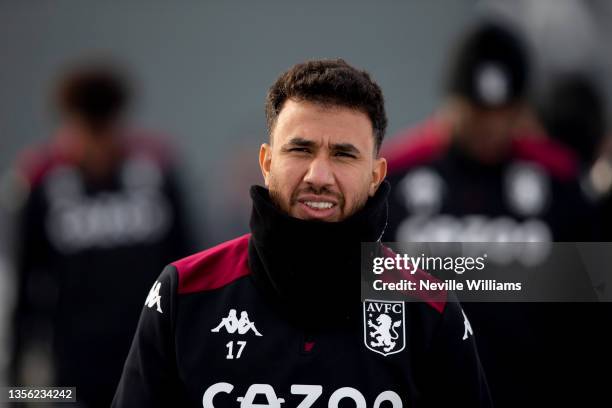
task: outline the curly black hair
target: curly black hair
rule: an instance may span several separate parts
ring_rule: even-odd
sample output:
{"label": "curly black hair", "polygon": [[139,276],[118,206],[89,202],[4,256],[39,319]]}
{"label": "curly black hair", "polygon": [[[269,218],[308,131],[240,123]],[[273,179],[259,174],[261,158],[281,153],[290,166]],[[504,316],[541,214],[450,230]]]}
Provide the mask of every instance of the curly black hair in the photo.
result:
{"label": "curly black hair", "polygon": [[100,64],[88,64],[74,68],[66,73],[60,82],[57,91],[57,101],[62,114],[76,114],[94,129],[102,128],[111,123],[124,112],[130,98],[130,88],[122,72],[117,68]]}
{"label": "curly black hair", "polygon": [[312,60],[297,64],[281,75],[269,89],[266,100],[266,113],[268,132],[271,133],[280,112],[286,100],[291,99],[312,102],[324,105],[345,107],[357,110],[367,114],[372,123],[375,140],[375,151],[378,152],[382,143],[387,125],[383,94],[377,83],[373,81],[369,74],[365,71],[354,68],[342,59],[331,59],[327,60]]}

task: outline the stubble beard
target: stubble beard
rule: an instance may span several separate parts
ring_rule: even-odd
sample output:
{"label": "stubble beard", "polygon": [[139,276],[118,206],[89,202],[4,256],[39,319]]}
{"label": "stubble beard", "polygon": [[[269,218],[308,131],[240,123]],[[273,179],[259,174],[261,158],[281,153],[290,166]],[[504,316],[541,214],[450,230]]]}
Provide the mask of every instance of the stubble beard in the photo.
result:
{"label": "stubble beard", "polygon": [[342,194],[330,191],[326,188],[319,189],[309,188],[297,189],[293,191],[291,196],[288,201],[284,199],[281,193],[276,178],[270,174],[270,179],[268,189],[270,198],[279,210],[291,216],[291,208],[296,205],[299,194],[304,193],[308,193],[318,195],[326,194],[327,195],[336,197],[339,206],[341,210],[341,218],[337,221],[342,221],[356,213],[364,207],[369,197],[367,191],[357,199],[352,207],[348,211],[344,211],[346,205],[344,196]]}

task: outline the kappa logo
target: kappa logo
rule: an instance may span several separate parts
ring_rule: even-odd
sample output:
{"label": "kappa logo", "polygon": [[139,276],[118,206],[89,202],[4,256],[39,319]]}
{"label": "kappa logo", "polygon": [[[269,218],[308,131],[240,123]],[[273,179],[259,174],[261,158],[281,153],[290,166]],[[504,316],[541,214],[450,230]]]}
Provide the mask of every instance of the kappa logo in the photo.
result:
{"label": "kappa logo", "polygon": [[242,311],[240,315],[240,319],[237,318],[237,314],[236,309],[231,309],[227,317],[223,318],[222,319],[218,326],[217,326],[210,331],[217,333],[224,327],[228,333],[231,334],[237,333],[241,335],[245,334],[251,330],[255,333],[256,336],[263,336],[256,328],[254,322],[251,322],[246,311]]}
{"label": "kappa logo", "polygon": [[156,308],[159,313],[163,313],[161,307],[161,296],[159,293],[161,286],[161,282],[156,281],[150,290],[147,297],[145,301],[145,305],[150,308],[156,305]]}
{"label": "kappa logo", "polygon": [[388,301],[366,300],[363,302],[364,318],[364,342],[367,348],[384,356],[400,352],[405,348],[405,321],[404,302],[400,301]]}
{"label": "kappa logo", "polygon": [[466,340],[469,336],[470,335],[474,336],[474,333],[470,323],[464,311],[462,310],[460,311],[462,312],[464,319],[464,334],[462,338],[462,340]]}

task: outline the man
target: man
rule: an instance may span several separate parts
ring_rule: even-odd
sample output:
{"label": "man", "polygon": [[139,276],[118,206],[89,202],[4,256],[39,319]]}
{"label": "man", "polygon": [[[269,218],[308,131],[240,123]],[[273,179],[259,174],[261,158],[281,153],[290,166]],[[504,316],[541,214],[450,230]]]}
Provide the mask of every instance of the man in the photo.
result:
{"label": "man", "polygon": [[130,96],[128,83],[116,68],[88,63],[69,71],[61,81],[56,95],[62,122],[58,131],[50,140],[26,151],[20,159],[16,173],[25,197],[19,220],[17,268],[18,294],[15,321],[12,385],[31,384],[30,350],[51,349],[55,385],[78,387],[77,397],[82,406],[108,406],[112,400],[138,319],[142,303],[133,297],[145,296],[156,273],[152,271],[189,252],[190,244],[183,220],[184,212],[173,170],[172,160],[165,145],[139,132],[128,130],[124,122]]}
{"label": "man", "polygon": [[589,229],[583,219],[570,216],[586,213],[589,208],[576,181],[579,168],[577,160],[571,150],[547,138],[532,123],[532,114],[526,100],[530,70],[527,50],[521,39],[510,27],[494,22],[485,22],[470,29],[462,39],[450,63],[445,101],[435,116],[392,140],[383,152],[389,162],[389,180],[394,187],[390,200],[390,224],[384,236],[390,241],[469,241],[482,242],[505,240],[521,242],[577,241],[589,239]]}
{"label": "man", "polygon": [[539,114],[548,133],[567,146],[575,153],[580,163],[580,182],[586,196],[597,210],[599,215],[592,218],[598,220],[594,229],[595,241],[611,241],[612,231],[610,220],[611,212],[610,192],[612,188],[612,179],[610,175],[610,138],[608,127],[606,102],[597,77],[584,72],[573,72],[575,73],[557,75],[537,100]]}
{"label": "man", "polygon": [[[251,233],[176,262],[166,268],[158,279],[162,312],[145,306],[114,402],[114,407],[157,406],[251,407],[370,406],[439,406],[451,400],[458,406],[487,406],[489,402],[485,379],[477,356],[473,335],[463,341],[464,321],[458,303],[395,303],[390,311],[377,313],[374,306],[385,307],[385,301],[360,301],[360,242],[377,242],[385,228],[388,186],[384,181],[387,161],[377,154],[387,125],[382,92],[366,72],[355,69],[342,60],[321,60],[298,64],[280,76],[268,93],[266,111],[270,140],[260,147],[259,162],[267,188],[255,186],[250,190],[253,201]],[[394,332],[403,334],[391,340],[371,329],[369,322],[382,333],[383,318],[391,321]],[[247,323],[242,333],[236,319],[238,310]]]}
{"label": "man", "polygon": [[[397,138],[384,149],[389,163],[389,180],[393,188],[390,198],[390,222],[384,238],[388,241],[415,242],[465,242],[494,243],[486,252],[494,253],[496,243],[514,242],[514,249],[523,242],[586,241],[592,239],[592,209],[585,198],[578,182],[578,162],[571,150],[541,135],[534,135],[533,126],[526,126],[529,61],[526,47],[512,28],[498,22],[484,21],[471,28],[462,39],[451,61],[445,101],[438,115]],[[585,406],[603,390],[589,375],[575,377],[576,372],[593,372],[597,356],[603,356],[605,317],[599,304],[465,303],[464,307],[479,338],[480,351],[496,406],[552,405],[574,400]],[[527,254],[526,249],[507,261],[516,261]],[[576,280],[588,282],[589,277],[577,275]]]}

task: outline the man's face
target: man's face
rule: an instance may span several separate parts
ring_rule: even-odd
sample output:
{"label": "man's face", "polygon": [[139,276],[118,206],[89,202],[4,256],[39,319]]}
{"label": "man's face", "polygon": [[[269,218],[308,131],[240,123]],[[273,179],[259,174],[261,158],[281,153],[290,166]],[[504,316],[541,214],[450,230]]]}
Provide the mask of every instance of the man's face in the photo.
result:
{"label": "man's face", "polygon": [[484,162],[492,163],[498,161],[505,156],[510,146],[512,135],[522,111],[520,105],[513,105],[505,107],[493,109],[483,109],[466,103],[461,111],[461,116],[458,129],[460,140],[477,158]]}
{"label": "man's face", "polygon": [[373,196],[386,174],[386,159],[375,157],[375,147],[372,123],[366,113],[347,108],[335,106],[324,106],[309,102],[288,99],[285,103],[272,130],[271,144],[263,144],[260,150],[259,163],[271,197],[281,209],[295,218],[333,222],[343,220],[363,207],[369,196]]}

